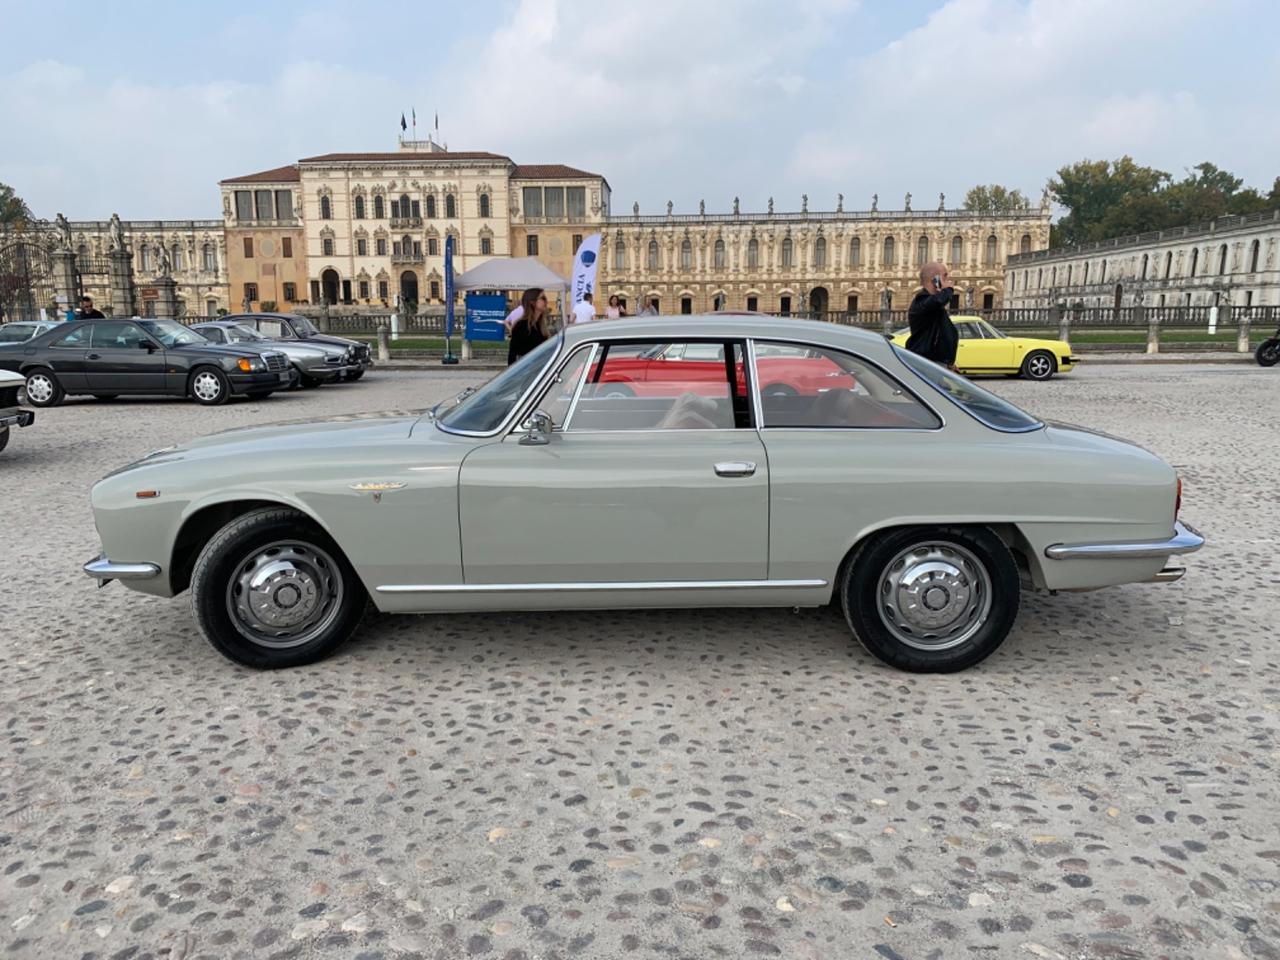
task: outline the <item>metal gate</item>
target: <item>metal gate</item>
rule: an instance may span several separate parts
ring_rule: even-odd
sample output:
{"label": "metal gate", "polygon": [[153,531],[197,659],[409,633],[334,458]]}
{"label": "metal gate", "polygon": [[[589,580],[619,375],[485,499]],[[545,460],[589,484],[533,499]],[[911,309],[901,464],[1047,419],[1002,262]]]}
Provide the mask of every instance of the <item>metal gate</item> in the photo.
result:
{"label": "metal gate", "polygon": [[56,286],[48,249],[38,240],[0,236],[0,321],[39,320],[41,307],[55,313]]}

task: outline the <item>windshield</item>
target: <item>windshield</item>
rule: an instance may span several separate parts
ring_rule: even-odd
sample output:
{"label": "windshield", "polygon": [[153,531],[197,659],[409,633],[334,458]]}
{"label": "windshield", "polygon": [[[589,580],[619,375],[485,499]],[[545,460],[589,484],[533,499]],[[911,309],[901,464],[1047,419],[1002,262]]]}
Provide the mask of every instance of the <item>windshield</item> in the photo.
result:
{"label": "windshield", "polygon": [[155,320],[144,319],[137,321],[139,325],[162,344],[166,347],[204,343],[210,342],[207,338],[175,321],[169,320]]}
{"label": "windshield", "polygon": [[309,337],[318,334],[320,331],[305,317],[295,315],[290,317],[294,331],[300,337]]}
{"label": "windshield", "polygon": [[434,412],[439,423],[448,430],[486,433],[497,429],[515,405],[528,390],[559,349],[562,337],[558,335],[539,346],[494,378],[478,388],[468,388],[452,400],[439,405]]}
{"label": "windshield", "polygon": [[967,413],[988,427],[1005,432],[1025,432],[1043,427],[1043,423],[1016,407],[955,373],[918,355],[895,346],[894,351],[907,366],[931,386]]}
{"label": "windshield", "polygon": [[235,324],[224,329],[229,342],[256,341],[265,341],[267,338],[251,328],[240,324]]}

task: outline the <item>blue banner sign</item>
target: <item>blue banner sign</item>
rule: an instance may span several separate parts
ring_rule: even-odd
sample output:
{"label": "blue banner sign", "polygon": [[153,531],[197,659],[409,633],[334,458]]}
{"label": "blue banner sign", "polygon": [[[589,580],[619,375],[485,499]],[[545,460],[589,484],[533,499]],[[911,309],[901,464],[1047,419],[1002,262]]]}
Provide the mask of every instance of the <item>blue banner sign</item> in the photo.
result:
{"label": "blue banner sign", "polygon": [[504,321],[507,312],[505,296],[501,295],[467,293],[465,306],[466,316],[464,338],[470,341],[501,341],[505,339]]}

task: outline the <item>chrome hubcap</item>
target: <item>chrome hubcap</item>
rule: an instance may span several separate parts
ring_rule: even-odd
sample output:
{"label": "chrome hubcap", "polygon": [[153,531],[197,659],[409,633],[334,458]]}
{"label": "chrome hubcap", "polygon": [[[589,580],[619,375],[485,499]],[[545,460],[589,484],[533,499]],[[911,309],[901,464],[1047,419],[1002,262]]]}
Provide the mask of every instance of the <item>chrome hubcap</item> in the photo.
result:
{"label": "chrome hubcap", "polygon": [[192,390],[199,399],[208,401],[217,399],[221,392],[222,388],[218,379],[213,373],[203,372],[196,375],[193,381]]}
{"label": "chrome hubcap", "polygon": [[52,383],[46,375],[38,374],[29,378],[26,383],[26,392],[30,401],[37,404],[51,401],[54,392]]}
{"label": "chrome hubcap", "polygon": [[342,576],[332,558],[324,551],[310,544],[295,542],[278,542],[255,551],[239,565],[228,586],[227,608],[238,631],[253,643],[272,648],[286,648],[304,644],[322,633],[336,618],[343,596]]}
{"label": "chrome hubcap", "polygon": [[1029,364],[1029,369],[1032,375],[1036,377],[1044,377],[1049,373],[1051,368],[1049,359],[1042,357],[1033,357]]}
{"label": "chrome hubcap", "polygon": [[899,553],[885,568],[881,575],[878,592],[880,618],[891,634],[902,643],[920,650],[945,650],[959,645],[970,639],[985,623],[991,608],[991,581],[985,567],[971,552],[955,543],[930,542],[913,546]]}

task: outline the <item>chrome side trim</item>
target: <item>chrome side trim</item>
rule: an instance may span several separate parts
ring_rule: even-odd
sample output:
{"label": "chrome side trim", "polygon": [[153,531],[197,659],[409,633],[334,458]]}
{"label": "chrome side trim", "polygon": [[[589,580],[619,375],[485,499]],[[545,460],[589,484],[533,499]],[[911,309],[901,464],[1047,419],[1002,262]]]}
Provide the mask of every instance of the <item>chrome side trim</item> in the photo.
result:
{"label": "chrome side trim", "polygon": [[1181,579],[1186,572],[1186,568],[1167,566],[1150,578],[1147,582],[1154,582],[1158,583],[1175,582]]}
{"label": "chrome side trim", "polygon": [[1175,521],[1175,532],[1173,537],[1163,540],[1131,542],[1117,542],[1086,544],[1054,544],[1046,547],[1044,553],[1047,558],[1056,560],[1077,559],[1137,559],[1163,557],[1194,552],[1200,549],[1206,540],[1191,527],[1180,521]]}
{"label": "chrome side trim", "polygon": [[815,579],[811,580],[736,580],[714,581],[654,581],[547,583],[467,584],[404,584],[382,585],[375,588],[378,593],[477,594],[544,592],[632,592],[662,590],[712,590],[820,588],[829,585],[827,580]]}
{"label": "chrome side trim", "polygon": [[152,563],[116,563],[102,556],[83,564],[82,570],[86,575],[101,581],[112,580],[131,580],[150,579],[160,575],[160,567]]}

